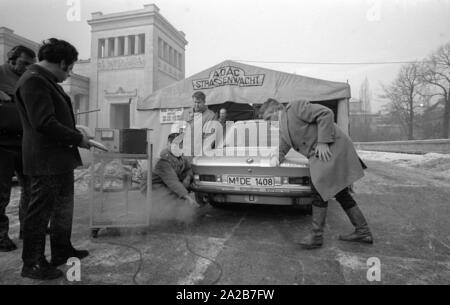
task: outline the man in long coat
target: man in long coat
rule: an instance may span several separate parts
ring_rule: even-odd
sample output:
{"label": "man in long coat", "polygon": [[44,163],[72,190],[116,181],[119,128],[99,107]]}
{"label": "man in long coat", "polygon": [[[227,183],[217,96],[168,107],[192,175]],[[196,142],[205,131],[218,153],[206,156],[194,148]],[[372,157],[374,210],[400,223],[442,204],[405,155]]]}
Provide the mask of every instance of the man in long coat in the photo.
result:
{"label": "man in long coat", "polygon": [[[30,176],[31,190],[31,199],[26,213],[23,231],[24,238],[22,256],[24,264],[20,275],[33,279],[46,280],[57,279],[65,274],[55,267],[66,264],[68,258],[75,257],[81,259],[89,255],[88,251],[75,249],[71,242],[72,227],[74,204],[74,169],[82,164],[78,147],[90,149],[89,138],[77,130],[71,100],[59,84],[68,78],[78,57],[78,53],[75,47],[66,41],[52,38],[45,41],[39,50],[38,55],[39,63],[31,65],[19,80],[16,87],[15,98],[23,126],[22,155],[24,174]],[[46,261],[45,254],[46,229],[50,221],[51,262]]]}
{"label": "man in long coat", "polygon": [[349,191],[349,187],[356,181],[364,176],[363,170],[365,166],[358,156],[351,140],[334,122],[334,114],[330,109],[324,106],[303,101],[292,102],[285,107],[275,99],[268,99],[261,108],[260,112],[265,120],[280,120],[280,154],[272,161],[273,165],[278,165],[284,158],[288,151],[292,148],[309,159],[313,194],[312,233],[299,243],[305,248],[310,249],[322,246],[323,242],[323,232],[328,204],[328,200],[335,197],[342,207],[355,227],[355,231],[348,235],[340,236],[340,240],[368,243],[373,243],[373,239],[365,218]]}

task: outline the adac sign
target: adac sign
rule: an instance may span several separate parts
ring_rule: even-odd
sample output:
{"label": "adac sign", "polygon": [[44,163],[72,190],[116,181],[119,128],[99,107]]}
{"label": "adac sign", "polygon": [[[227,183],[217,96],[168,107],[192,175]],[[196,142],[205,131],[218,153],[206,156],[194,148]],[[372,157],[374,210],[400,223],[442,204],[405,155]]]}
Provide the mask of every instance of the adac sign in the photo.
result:
{"label": "adac sign", "polygon": [[198,90],[211,89],[216,87],[225,86],[237,86],[241,87],[262,86],[264,82],[265,74],[253,74],[255,75],[246,74],[244,70],[240,68],[231,66],[225,66],[217,69],[211,72],[209,78],[205,79],[198,79],[192,81],[194,90]]}

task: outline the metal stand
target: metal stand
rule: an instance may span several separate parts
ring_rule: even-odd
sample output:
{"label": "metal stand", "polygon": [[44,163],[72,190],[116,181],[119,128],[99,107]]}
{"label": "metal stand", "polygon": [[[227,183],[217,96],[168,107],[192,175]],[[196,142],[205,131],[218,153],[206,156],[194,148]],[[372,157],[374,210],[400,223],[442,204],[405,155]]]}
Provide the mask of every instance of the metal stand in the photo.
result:
{"label": "metal stand", "polygon": [[[152,146],[150,143],[150,134],[148,131],[147,136],[147,154],[127,154],[97,151],[93,153],[93,163],[90,169],[91,178],[90,189],[90,220],[91,236],[96,238],[99,230],[105,228],[144,227],[150,225],[150,216],[152,204],[151,200],[152,188]],[[122,173],[118,176],[106,175],[105,170],[107,164],[117,159],[122,165],[128,161],[147,160],[147,191],[145,195],[138,190],[132,190],[133,181],[132,174]],[[122,188],[109,188],[106,184],[110,178],[113,180],[122,182]],[[143,206],[137,206],[138,202],[141,202]],[[100,164],[96,172],[96,164]],[[123,193],[123,198],[120,193]]]}

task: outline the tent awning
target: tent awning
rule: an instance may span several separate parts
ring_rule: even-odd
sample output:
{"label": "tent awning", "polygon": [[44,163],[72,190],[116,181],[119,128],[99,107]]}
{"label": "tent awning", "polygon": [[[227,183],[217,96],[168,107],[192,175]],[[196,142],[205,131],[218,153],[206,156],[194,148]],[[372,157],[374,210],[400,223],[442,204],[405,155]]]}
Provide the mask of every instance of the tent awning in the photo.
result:
{"label": "tent awning", "polygon": [[145,110],[169,108],[192,107],[192,94],[197,91],[205,92],[207,105],[220,104],[227,101],[233,101],[237,103],[262,103],[269,98],[274,98],[282,102],[289,102],[297,100],[321,101],[350,98],[350,86],[346,83],[327,81],[263,68],[227,60],[197,74],[156,91],[138,103],[138,110]]}

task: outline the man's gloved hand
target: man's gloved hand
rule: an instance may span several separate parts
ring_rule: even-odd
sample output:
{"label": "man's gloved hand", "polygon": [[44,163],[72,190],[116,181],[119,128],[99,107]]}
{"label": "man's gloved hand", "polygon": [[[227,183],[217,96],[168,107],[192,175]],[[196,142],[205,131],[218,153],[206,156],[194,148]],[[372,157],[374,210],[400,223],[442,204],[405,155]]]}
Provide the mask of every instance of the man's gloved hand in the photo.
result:
{"label": "man's gloved hand", "polygon": [[92,136],[88,127],[83,125],[76,125],[77,130],[84,135],[89,139],[94,139],[94,136]]}
{"label": "man's gloved hand", "polygon": [[183,181],[183,184],[186,189],[188,189],[189,188],[191,184],[192,178],[189,174]]}
{"label": "man's gloved hand", "polygon": [[94,138],[90,133],[90,131],[88,127],[83,125],[76,125],[77,130],[83,135],[83,139],[82,140],[78,146],[82,148],[89,149],[90,149],[92,145],[89,142],[89,140]]}
{"label": "man's gloved hand", "polygon": [[9,95],[4,92],[0,90],[0,101],[5,101],[9,102],[11,101],[11,97]]}
{"label": "man's gloved hand", "polygon": [[189,195],[184,196],[183,199],[185,199],[187,202],[189,204],[193,207],[198,208],[202,206],[194,199],[188,194]]}
{"label": "man's gloved hand", "polygon": [[82,148],[88,149],[88,151],[91,147],[91,144],[89,142],[89,138],[84,134],[83,133],[83,137],[81,141],[78,146]]}

